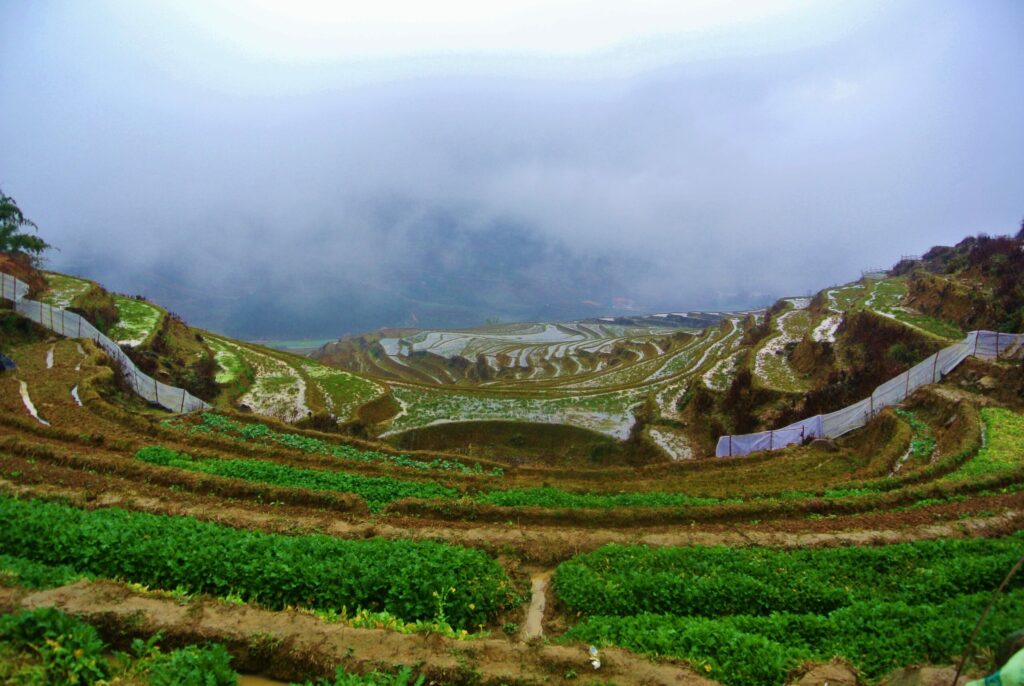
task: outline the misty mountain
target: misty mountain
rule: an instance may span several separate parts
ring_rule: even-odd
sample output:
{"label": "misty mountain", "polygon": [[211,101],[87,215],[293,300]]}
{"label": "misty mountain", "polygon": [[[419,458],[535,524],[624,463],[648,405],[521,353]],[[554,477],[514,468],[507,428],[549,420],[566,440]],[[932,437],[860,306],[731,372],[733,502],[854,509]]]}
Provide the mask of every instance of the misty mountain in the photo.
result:
{"label": "misty mountain", "polygon": [[[265,257],[262,264],[248,265],[227,262],[202,270],[192,263],[182,264],[173,253],[144,265],[130,265],[94,254],[67,267],[87,277],[102,277],[114,290],[143,294],[163,304],[195,325],[246,338],[330,337],[380,328],[404,326],[465,327],[489,322],[572,319],[621,313],[636,305],[629,287],[629,274],[643,272],[645,265],[635,260],[615,260],[613,255],[577,249],[510,222],[497,222],[481,227],[469,226],[450,212],[438,210],[418,214],[414,221],[394,204],[378,207],[371,214],[379,252],[373,256],[373,270],[338,265],[338,270],[284,269]],[[279,255],[281,260],[300,261],[303,247]],[[317,246],[310,246],[309,262],[317,260]],[[320,247],[343,253],[341,245]]]}

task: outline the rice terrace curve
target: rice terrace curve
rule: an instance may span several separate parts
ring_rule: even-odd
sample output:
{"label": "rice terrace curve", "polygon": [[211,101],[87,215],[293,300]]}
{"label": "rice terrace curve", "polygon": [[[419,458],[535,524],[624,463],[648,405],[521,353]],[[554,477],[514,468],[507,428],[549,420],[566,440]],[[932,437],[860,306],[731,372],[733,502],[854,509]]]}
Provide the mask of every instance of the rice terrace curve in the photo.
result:
{"label": "rice terrace curve", "polygon": [[[940,297],[967,280],[994,273],[955,256],[994,260],[993,270],[1021,262],[1020,239],[971,238],[889,271],[809,296],[781,299],[760,311],[664,312],[644,316],[490,326],[465,330],[388,330],[347,337],[302,355],[191,328],[174,315],[138,297],[112,296],[100,284],[57,273],[3,275],[2,348],[16,366],[0,375],[0,637],[59,631],[79,642],[85,681],[157,673],[180,663],[285,682],[412,683],[810,684],[820,670],[836,670],[859,683],[894,682],[915,664],[949,669],[965,648],[993,590],[1024,550],[1024,336],[999,332],[990,353],[966,352],[947,366],[942,351],[960,344],[990,350],[989,338],[960,338],[990,323]],[[837,437],[791,441],[783,448],[715,458],[720,436],[760,436],[815,415],[825,415],[905,382],[904,392]],[[974,640],[970,674],[985,674],[987,657],[1024,619],[1024,578],[1014,578]],[[11,664],[28,664],[23,648],[3,643]],[[934,357],[935,374],[919,383],[909,378]],[[170,399],[169,407],[144,391],[151,386]]]}

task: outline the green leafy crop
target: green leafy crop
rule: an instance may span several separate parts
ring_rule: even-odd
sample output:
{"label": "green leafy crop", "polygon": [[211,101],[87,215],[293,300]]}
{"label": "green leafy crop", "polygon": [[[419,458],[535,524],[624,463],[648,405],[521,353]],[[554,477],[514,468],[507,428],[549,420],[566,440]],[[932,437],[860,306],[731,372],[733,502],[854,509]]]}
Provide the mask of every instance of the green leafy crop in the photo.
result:
{"label": "green leafy crop", "polygon": [[322,609],[385,610],[407,621],[431,619],[438,613],[434,591],[453,587],[444,610],[448,623],[457,628],[476,627],[489,621],[497,612],[522,602],[500,564],[479,550],[431,542],[375,539],[351,541],[322,536],[290,536],[240,530],[183,517],[171,517],[109,509],[85,511],[59,504],[0,497],[0,549],[37,562],[67,565],[98,576],[120,578],[158,588],[176,588],[219,596],[233,595],[276,609],[291,605]]}
{"label": "green leafy crop", "polygon": [[[397,466],[423,470],[432,470],[453,471],[471,474],[486,474],[478,465],[471,467],[456,461],[440,459],[425,461],[416,460],[405,455],[394,455],[372,450],[362,450],[350,445],[329,442],[321,439],[300,434],[277,432],[263,424],[255,423],[242,423],[214,413],[204,413],[202,417],[203,423],[193,428],[193,431],[222,434],[258,442],[275,444],[309,453],[318,453],[360,462],[383,462]],[[501,476],[503,472],[500,468],[494,468],[486,475]]]}
{"label": "green leafy crop", "polygon": [[[563,603],[586,617],[567,637],[593,642],[618,644],[641,652],[690,658],[699,669],[728,684],[783,684],[787,672],[805,659],[828,660],[833,654],[848,658],[870,678],[914,661],[947,661],[958,653],[990,596],[1024,549],[1024,531],[1002,539],[938,540],[874,547],[781,550],[765,548],[734,549],[723,547],[654,548],[611,545],[565,562],[557,568],[553,584]],[[979,645],[991,647],[1024,619],[1024,579],[1015,580],[1001,612],[994,616]]]}
{"label": "green leafy crop", "polygon": [[0,617],[0,643],[6,643],[18,648],[28,648],[38,654],[41,665],[41,681],[45,684],[92,684],[107,677],[110,670],[103,657],[105,645],[93,627],[53,608],[42,608]]}
{"label": "green leafy crop", "polygon": [[299,468],[258,460],[230,459],[197,459],[185,454],[159,446],[150,446],[137,451],[136,458],[150,463],[249,481],[310,490],[344,492],[357,494],[365,500],[371,511],[378,511],[388,503],[405,497],[426,498],[450,498],[459,496],[458,491],[434,483],[395,479],[390,477],[372,477],[340,472]]}

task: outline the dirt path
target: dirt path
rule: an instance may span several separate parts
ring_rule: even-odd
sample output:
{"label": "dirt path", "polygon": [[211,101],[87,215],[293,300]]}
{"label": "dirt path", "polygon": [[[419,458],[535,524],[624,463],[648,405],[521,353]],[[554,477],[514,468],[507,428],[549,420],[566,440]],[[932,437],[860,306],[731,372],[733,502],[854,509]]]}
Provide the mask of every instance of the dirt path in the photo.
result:
{"label": "dirt path", "polygon": [[19,608],[56,607],[96,625],[107,639],[126,644],[133,637],[147,637],[162,630],[165,644],[171,646],[215,640],[225,644],[234,657],[233,666],[239,670],[262,674],[275,679],[300,681],[313,676],[333,676],[336,665],[356,674],[413,664],[432,679],[445,684],[511,683],[568,684],[587,673],[601,680],[623,685],[671,684],[689,686],[710,686],[714,683],[700,676],[678,661],[653,662],[624,650],[609,648],[602,650],[602,667],[597,672],[589,665],[587,646],[527,644],[499,638],[460,641],[433,634],[401,634],[386,630],[356,629],[340,624],[330,624],[298,610],[270,611],[247,605],[228,605],[210,600],[193,599],[185,602],[152,594],[140,594],[119,583],[82,581],[61,588],[22,595],[0,588],[0,608],[10,611]]}

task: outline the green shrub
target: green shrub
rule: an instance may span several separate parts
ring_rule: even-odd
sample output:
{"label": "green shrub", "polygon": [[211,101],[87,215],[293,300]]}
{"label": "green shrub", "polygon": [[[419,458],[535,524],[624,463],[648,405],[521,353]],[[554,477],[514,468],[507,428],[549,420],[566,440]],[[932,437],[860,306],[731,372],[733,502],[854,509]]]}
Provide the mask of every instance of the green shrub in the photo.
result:
{"label": "green shrub", "polygon": [[93,627],[54,608],[41,608],[0,617],[0,642],[6,642],[18,648],[29,648],[37,653],[41,662],[43,683],[55,685],[76,684],[90,685],[109,676],[109,669],[102,655],[106,647]]}
{"label": "green shrub", "polygon": [[223,645],[214,643],[203,647],[189,646],[156,658],[150,669],[150,686],[235,686],[237,682],[237,674],[230,666],[231,656]]}
{"label": "green shrub", "polygon": [[405,666],[396,674],[391,674],[376,672],[362,675],[347,673],[340,666],[336,671],[334,679],[320,679],[314,682],[308,680],[304,686],[424,686],[425,678],[422,674],[412,681],[412,670]]}

